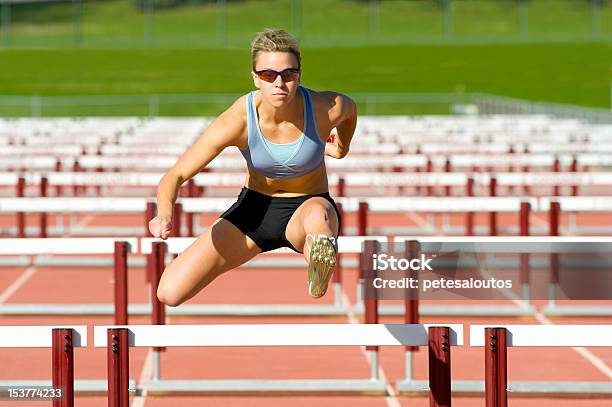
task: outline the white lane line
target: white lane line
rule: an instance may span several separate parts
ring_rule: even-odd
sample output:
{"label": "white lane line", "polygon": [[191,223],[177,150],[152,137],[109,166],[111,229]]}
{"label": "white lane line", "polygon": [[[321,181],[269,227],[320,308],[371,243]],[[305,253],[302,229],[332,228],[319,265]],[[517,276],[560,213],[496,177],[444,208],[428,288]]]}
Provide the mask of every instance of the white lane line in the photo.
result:
{"label": "white lane line", "polygon": [[37,272],[37,267],[33,266],[30,266],[19,275],[16,280],[3,291],[0,295],[0,304],[4,303],[17,291]]}
{"label": "white lane line", "polygon": [[432,224],[426,219],[421,215],[419,215],[413,212],[408,212],[403,214],[419,227],[428,233],[436,233],[436,228],[435,224],[436,223]]}
{"label": "white lane line", "polygon": [[[572,347],[573,350],[592,364],[597,369],[611,380],[612,380],[612,369],[600,358],[585,347]],[[530,304],[529,302],[522,299],[517,299],[514,292],[507,290],[502,290],[505,297],[521,308],[527,308]],[[532,314],[538,323],[542,325],[555,325],[554,322],[549,319],[543,314],[535,308]],[[483,276],[488,278],[493,276],[485,270],[480,269],[479,273]]]}
{"label": "white lane line", "polygon": [[136,383],[136,387],[142,387],[142,394],[135,396],[131,404],[131,407],[144,407],[146,400],[148,391],[146,387],[142,386],[142,383],[151,379],[152,375],[153,367],[153,352],[152,348],[149,348],[145,361],[145,363],[142,369],[138,382]]}
{"label": "white lane line", "polygon": [[[572,347],[573,350],[592,364],[597,369],[609,379],[612,380],[612,370],[604,361],[589,350],[584,347]],[[536,310],[534,314],[535,319],[542,325],[554,325],[554,322],[553,322],[540,312]]]}
{"label": "white lane line", "polygon": [[[385,398],[386,403],[388,407],[402,407],[397,397],[398,396],[394,389],[389,382],[385,373],[379,360],[378,374],[381,379],[387,383],[386,389],[388,394]],[[359,322],[355,316],[352,310],[353,305],[350,301],[343,285],[342,290],[342,298],[345,309],[349,323],[354,324],[358,324]],[[370,354],[366,351],[364,346],[360,347],[362,353],[371,366],[372,360],[371,362]]]}

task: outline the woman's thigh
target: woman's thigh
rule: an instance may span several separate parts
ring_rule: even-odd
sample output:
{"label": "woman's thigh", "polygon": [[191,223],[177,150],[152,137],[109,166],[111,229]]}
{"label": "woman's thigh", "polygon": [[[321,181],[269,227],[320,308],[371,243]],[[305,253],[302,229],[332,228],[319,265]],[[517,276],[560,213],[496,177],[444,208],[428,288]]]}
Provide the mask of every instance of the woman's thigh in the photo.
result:
{"label": "woman's thigh", "polygon": [[304,252],[304,245],[307,232],[304,227],[306,217],[316,214],[315,218],[319,218],[323,223],[325,220],[321,215],[326,215],[327,221],[331,226],[331,230],[336,237],[338,234],[339,223],[336,211],[332,204],[326,199],[322,197],[311,197],[299,206],[292,216],[287,226],[285,233],[286,239],[298,250]]}
{"label": "woman's thigh", "polygon": [[158,295],[162,301],[169,305],[178,305],[192,297],[209,284],[222,273],[240,266],[258,254],[261,250],[252,240],[241,232],[236,226],[224,219],[219,219],[201,235],[182,253],[168,265],[162,274],[158,290]]}

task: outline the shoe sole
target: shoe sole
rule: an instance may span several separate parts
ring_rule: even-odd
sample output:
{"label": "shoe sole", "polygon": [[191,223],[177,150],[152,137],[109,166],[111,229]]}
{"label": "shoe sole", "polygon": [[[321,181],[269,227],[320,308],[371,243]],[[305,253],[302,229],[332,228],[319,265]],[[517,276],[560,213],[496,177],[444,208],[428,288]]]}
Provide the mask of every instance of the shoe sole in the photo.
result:
{"label": "shoe sole", "polygon": [[310,259],[308,267],[308,284],[309,294],[315,298],[320,298],[325,294],[336,264],[336,252],[335,248],[327,236],[317,236],[314,240],[310,253]]}

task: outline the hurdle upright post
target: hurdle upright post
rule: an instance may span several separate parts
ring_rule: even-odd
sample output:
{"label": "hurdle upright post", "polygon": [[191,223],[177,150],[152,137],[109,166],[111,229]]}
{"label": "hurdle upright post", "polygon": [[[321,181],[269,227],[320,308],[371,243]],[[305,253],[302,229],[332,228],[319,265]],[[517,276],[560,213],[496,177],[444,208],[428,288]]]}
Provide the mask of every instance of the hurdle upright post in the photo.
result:
{"label": "hurdle upright post", "polygon": [[[520,253],[520,270],[521,282],[523,286],[523,299],[526,301],[530,301],[530,289],[529,284],[530,264],[530,257],[528,253]],[[529,202],[525,201],[520,203],[520,236],[529,236],[529,217],[531,206]]]}
{"label": "hurdle upright post", "polygon": [[73,337],[73,329],[63,328],[54,328],[52,331],[52,389],[60,389],[61,393],[61,398],[53,399],[52,404],[53,407],[74,407],[74,382]]}
{"label": "hurdle upright post", "polygon": [[[475,215],[474,211],[467,211],[465,215],[466,217],[466,236],[474,236],[474,219]],[[467,180],[466,189],[466,196],[470,197],[474,197],[474,176],[469,176]]]}
{"label": "hurdle upright post", "polygon": [[107,360],[108,382],[108,407],[129,407],[129,333],[127,328],[119,328],[117,329],[108,329],[107,334]]}
{"label": "hurdle upright post", "polygon": [[[373,281],[375,272],[371,261],[373,254],[379,251],[378,242],[373,240],[365,240],[364,247],[360,260],[364,281]],[[378,324],[378,304],[377,291],[372,285],[366,284],[364,292],[365,320],[365,324]],[[371,372],[370,379],[375,381],[379,379],[378,369],[379,365],[378,352],[379,346],[366,346],[366,351],[368,351],[370,356]]]}
{"label": "hurdle upright post", "polygon": [[[508,187],[508,191],[509,195],[515,194],[514,193],[515,187],[513,186],[515,185],[509,185]],[[512,144],[509,145],[508,153],[511,154],[515,154],[515,150]],[[507,170],[508,173],[514,172],[514,166],[513,164],[509,164]]]}
{"label": "hurdle upright post", "polygon": [[345,178],[341,176],[340,178],[339,176],[337,187],[337,193],[338,197],[345,197],[346,191],[346,183]]}
{"label": "hurdle upright post", "polygon": [[[531,187],[526,183],[523,184],[523,189],[524,195],[530,195],[531,193]],[[526,165],[523,165],[521,170],[525,173],[530,172],[530,167],[528,164],[524,164]],[[524,150],[524,155],[526,156],[530,154],[529,146],[525,143]]]}
{"label": "hurdle upright post", "polygon": [[[47,231],[47,213],[43,211],[39,216],[39,238],[45,238],[48,236]],[[48,180],[46,177],[42,177],[40,181],[39,190],[40,188],[40,197],[47,197],[47,192]]]}
{"label": "hurdle upright post", "polygon": [[[81,169],[78,158],[75,158],[73,163],[73,167],[72,171],[76,173],[77,172],[81,172]],[[73,187],[73,196],[79,196],[80,194],[80,187],[76,184],[74,184]]]}
{"label": "hurdle upright post", "polygon": [[[150,269],[151,273],[151,282],[152,320],[152,325],[164,325],[166,317],[165,310],[165,306],[157,297],[157,290],[161,276],[165,266],[165,257],[167,250],[167,246],[165,242],[155,242],[152,244],[151,265]],[[161,377],[161,369],[160,356],[159,352],[166,350],[162,347],[154,347],[152,355],[153,367],[152,380],[159,380]]]}
{"label": "hurdle upright post", "polygon": [[[419,324],[419,308],[418,289],[407,288],[406,292],[404,320],[405,324]],[[411,381],[415,378],[413,376],[414,357],[413,352],[418,351],[419,347],[417,346],[405,346],[405,381]],[[417,258],[420,254],[419,242],[414,240],[404,242],[404,247],[405,257],[408,259],[412,259]],[[416,278],[418,282],[417,273],[413,270],[409,270],[409,278]]]}
{"label": "hurdle upright post", "polygon": [[173,222],[173,226],[171,234],[172,237],[181,237],[182,222],[183,208],[181,203],[176,203],[174,206],[174,210],[172,222]]}
{"label": "hurdle upright post", "polygon": [[[17,230],[17,238],[23,238],[26,236],[25,231],[25,212],[17,212],[16,216]],[[25,195],[25,179],[22,175],[18,179],[16,187],[16,196],[22,199]]]}
{"label": "hurdle upright post", "polygon": [[359,202],[358,209],[358,230],[357,234],[360,236],[367,236],[367,215],[369,208],[368,202]]}
{"label": "hurdle upright post", "polygon": [[[489,236],[497,236],[497,214],[494,210],[489,213]],[[492,175],[489,182],[489,194],[492,198],[497,195],[497,179]]]}
{"label": "hurdle upright post", "polygon": [[[555,156],[555,157],[552,168],[552,172],[556,172],[554,173],[560,172],[560,160],[558,156]],[[553,195],[555,196],[559,196],[560,194],[560,188],[559,184],[555,184],[553,188]]]}
{"label": "hurdle upright post", "polygon": [[127,304],[128,306],[127,274],[127,264],[128,242],[115,242],[114,249],[114,297],[115,312],[114,321],[115,325],[127,325],[128,321]]}
{"label": "hurdle upright post", "polygon": [[149,221],[151,221],[156,215],[156,203],[152,202],[147,202],[146,206],[144,224],[144,236],[148,236],[150,235],[149,226]]}
{"label": "hurdle upright post", "polygon": [[[194,236],[194,212],[185,212],[185,221],[187,229],[187,236],[191,237]],[[196,187],[195,182],[193,178],[190,178],[187,183],[187,197],[191,198],[195,197],[196,193]]]}
{"label": "hurdle upright post", "polygon": [[507,407],[507,350],[506,335],[507,333],[505,328],[485,328],[484,334],[485,362],[485,391],[486,407]]}
{"label": "hurdle upright post", "polygon": [[[551,309],[555,307],[556,299],[556,287],[559,281],[559,273],[560,265],[558,253],[550,253],[550,279],[548,293],[548,305]],[[550,236],[559,236],[560,213],[561,211],[560,203],[557,201],[551,201],[549,211]]]}
{"label": "hurdle upright post", "polygon": [[[433,161],[432,161],[431,157],[428,157],[427,159],[426,170],[427,173],[430,173],[434,171]],[[426,187],[426,196],[432,196],[433,194],[433,188],[432,186],[428,184]]]}
{"label": "hurdle upright post", "polygon": [[[570,170],[570,171],[574,173],[578,172],[578,163],[577,158],[573,155]],[[571,186],[571,192],[572,196],[578,196],[578,190],[579,186],[580,185],[576,184]]]}
{"label": "hurdle upright post", "polygon": [[39,189],[39,196],[42,197],[47,197],[48,195],[48,186],[49,184],[47,176],[42,176],[40,180]]}
{"label": "hurdle upright post", "polygon": [[[451,161],[449,157],[447,157],[445,163],[444,168],[444,172],[448,173],[452,172],[452,170]],[[451,196],[451,187],[450,185],[446,185],[445,187],[444,185],[444,196],[447,197]]]}
{"label": "hurdle upright post", "polygon": [[429,327],[428,332],[429,365],[430,407],[451,407],[451,358],[450,331],[449,327]]}
{"label": "hurdle upright post", "polygon": [[[55,172],[61,172],[62,170],[62,163],[60,158],[57,158],[56,161],[54,169]],[[59,197],[63,195],[63,189],[61,185],[57,184],[56,183],[55,190],[55,194],[58,198]]]}

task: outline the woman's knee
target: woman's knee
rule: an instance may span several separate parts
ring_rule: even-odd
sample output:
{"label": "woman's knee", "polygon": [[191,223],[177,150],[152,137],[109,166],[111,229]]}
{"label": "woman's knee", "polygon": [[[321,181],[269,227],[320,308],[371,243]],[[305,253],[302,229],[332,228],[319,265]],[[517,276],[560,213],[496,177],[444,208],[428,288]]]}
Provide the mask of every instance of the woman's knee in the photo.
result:
{"label": "woman's knee", "polygon": [[159,283],[157,290],[157,297],[159,301],[168,306],[175,307],[180,305],[188,299],[181,295],[180,291],[169,282],[162,278]]}
{"label": "woman's knee", "polygon": [[329,223],[329,216],[327,208],[322,204],[318,203],[314,203],[310,205],[304,217],[304,222],[305,226],[313,226],[320,225],[323,223]]}

